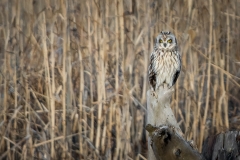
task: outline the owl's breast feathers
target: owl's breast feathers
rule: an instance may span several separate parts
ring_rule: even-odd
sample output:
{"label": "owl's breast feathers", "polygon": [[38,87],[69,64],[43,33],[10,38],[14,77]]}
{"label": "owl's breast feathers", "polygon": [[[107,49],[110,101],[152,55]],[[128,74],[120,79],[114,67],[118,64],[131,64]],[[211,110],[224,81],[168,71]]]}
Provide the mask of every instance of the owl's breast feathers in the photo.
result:
{"label": "owl's breast feathers", "polygon": [[164,83],[166,83],[167,84],[169,88],[173,86],[175,84],[178,77],[180,73],[181,67],[181,58],[179,52],[176,50],[168,51],[164,51],[155,48],[153,52],[151,53],[149,69],[149,80],[150,84],[154,90],[160,86]]}

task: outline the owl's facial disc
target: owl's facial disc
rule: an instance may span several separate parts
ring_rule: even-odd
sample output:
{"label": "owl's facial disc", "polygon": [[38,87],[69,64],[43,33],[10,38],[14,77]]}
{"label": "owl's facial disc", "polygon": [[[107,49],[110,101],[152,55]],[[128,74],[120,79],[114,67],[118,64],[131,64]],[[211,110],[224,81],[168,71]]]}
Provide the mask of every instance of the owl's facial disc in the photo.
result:
{"label": "owl's facial disc", "polygon": [[170,32],[162,32],[158,35],[157,39],[156,46],[161,49],[164,50],[171,50],[175,49],[176,45],[177,47],[177,42],[175,37],[174,34],[173,34]]}
{"label": "owl's facial disc", "polygon": [[167,38],[164,37],[162,38],[160,38],[158,42],[159,49],[160,48],[166,50],[171,50],[175,48],[176,44],[174,38],[170,37],[165,37]]}

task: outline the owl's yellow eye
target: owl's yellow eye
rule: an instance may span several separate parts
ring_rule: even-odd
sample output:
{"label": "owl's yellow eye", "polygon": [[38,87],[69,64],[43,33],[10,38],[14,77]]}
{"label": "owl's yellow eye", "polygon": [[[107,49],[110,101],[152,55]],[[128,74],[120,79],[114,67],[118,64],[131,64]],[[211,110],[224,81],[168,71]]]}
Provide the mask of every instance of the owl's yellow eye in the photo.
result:
{"label": "owl's yellow eye", "polygon": [[163,42],[160,38],[159,43],[163,43]]}
{"label": "owl's yellow eye", "polygon": [[166,42],[171,43],[172,43],[172,39],[170,39]]}

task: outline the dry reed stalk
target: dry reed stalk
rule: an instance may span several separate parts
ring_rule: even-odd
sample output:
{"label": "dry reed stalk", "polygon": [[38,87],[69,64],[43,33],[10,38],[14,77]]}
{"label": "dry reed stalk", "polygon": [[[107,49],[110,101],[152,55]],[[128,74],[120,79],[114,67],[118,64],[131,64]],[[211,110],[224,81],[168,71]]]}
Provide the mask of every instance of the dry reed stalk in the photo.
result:
{"label": "dry reed stalk", "polygon": [[[12,55],[13,63],[15,63],[15,66],[13,68],[13,81],[14,97],[14,109],[16,110],[18,105],[18,101],[17,98],[18,100],[17,91],[18,93],[17,88],[18,88],[17,83],[17,59],[18,61],[17,53],[19,53],[19,49],[18,47],[14,50],[14,54]],[[17,122],[15,118],[14,120],[12,136],[14,142],[16,142],[17,128]],[[13,149],[12,159],[15,159],[15,149]],[[19,18],[15,18],[17,19]],[[19,20],[15,20],[17,21]],[[17,34],[16,36],[18,36]]]}
{"label": "dry reed stalk", "polygon": [[[125,93],[125,87],[121,81],[122,81],[123,77],[121,74],[125,75],[124,74],[124,70],[125,67],[123,62],[120,62],[120,56],[124,61],[125,57],[124,51],[125,45],[124,46],[125,31],[124,14],[123,1],[121,0],[117,0],[116,10],[117,10],[116,21],[117,19],[118,23],[115,23],[116,35],[116,39],[118,39],[118,41],[116,45],[117,48],[117,45],[119,49],[116,51],[118,52],[116,58],[117,61],[116,66],[116,73],[117,83],[122,84],[120,85],[124,88],[121,89],[122,93]],[[120,159],[126,159],[128,156],[128,150],[129,146],[128,145],[128,141],[126,141],[126,139],[130,139],[130,132],[127,131],[129,131],[126,127],[129,118],[128,114],[125,114],[124,116],[124,111],[121,111],[119,105],[119,114],[120,112],[119,120],[119,137],[121,142],[119,147],[121,151],[119,154],[120,154]],[[129,111],[128,105],[124,105],[123,104],[122,109],[125,110]],[[117,87],[120,87],[116,85],[116,92],[118,95],[118,91],[121,90]],[[123,103],[125,104],[127,103],[125,100],[124,95],[122,98]],[[120,133],[124,131],[125,131],[125,134],[120,134]],[[119,71],[122,71],[123,73],[119,73]],[[117,30],[118,28],[118,32]]]}
{"label": "dry reed stalk", "polygon": [[122,146],[123,148],[122,141],[122,133],[121,135],[122,129],[121,130],[122,126],[121,119],[122,116],[120,108],[117,104],[116,106],[115,115],[116,116],[115,120],[116,124],[115,123],[116,129],[116,146],[115,150],[116,150],[114,157],[114,159],[118,159],[121,160],[123,159],[122,154],[123,150]]}
{"label": "dry reed stalk", "polygon": [[[125,45],[124,44],[125,33],[124,20],[124,13],[123,2],[122,0],[118,0],[118,9],[119,25],[119,34],[118,34],[120,41],[119,46],[120,44],[119,50],[120,48],[119,52],[120,52],[122,57],[120,58],[125,59],[124,52]],[[120,67],[119,69],[123,71],[124,71],[124,63],[121,63]]]}
{"label": "dry reed stalk", "polygon": [[[177,81],[175,85],[175,92],[172,97],[172,102],[171,106],[175,106],[171,109],[173,109],[173,112],[177,120],[179,119],[178,111],[180,110],[179,105],[179,92],[180,88],[179,90],[180,85],[178,84],[181,82]],[[179,36],[178,30],[178,27],[177,26],[179,22],[179,20],[177,20],[174,26],[175,34],[177,36],[177,40]],[[182,49],[179,49],[180,51],[181,56],[183,56]]]}
{"label": "dry reed stalk", "polygon": [[[132,79],[131,78],[133,67],[133,62],[135,55],[131,55],[131,53],[133,53],[134,46],[132,40],[133,42],[133,33],[134,35],[133,28],[133,19],[134,19],[133,15],[128,15],[130,16],[126,16],[125,21],[126,28],[130,31],[124,34],[126,34],[126,37],[128,37],[126,47],[127,53],[123,53],[126,55],[124,59],[123,64],[125,66],[124,71],[125,75],[126,74],[130,76],[125,76],[125,78],[127,82],[128,85],[131,85],[128,83],[130,83]],[[131,13],[133,12],[132,7],[133,9],[132,2],[133,1],[129,1],[128,6],[128,12]]]}
{"label": "dry reed stalk", "polygon": [[186,116],[185,120],[185,124],[184,122],[185,126],[184,124],[185,128],[185,139],[191,139],[190,136],[190,132],[192,128],[191,127],[191,123],[190,114],[188,114],[192,111],[190,110],[191,106],[191,101],[190,97],[186,97],[186,101],[185,110],[186,113],[185,118]]}
{"label": "dry reed stalk", "polygon": [[[188,72],[187,77],[189,82],[187,82],[185,83],[185,87],[186,89],[189,93],[186,92],[186,97],[183,97],[186,99],[185,108],[186,106],[185,112],[186,116],[185,114],[185,136],[187,140],[192,140],[192,132],[193,128],[197,129],[196,128],[194,125],[198,124],[198,119],[193,119],[192,117],[198,113],[194,112],[195,110],[196,112],[194,102],[191,101],[196,98],[195,97],[195,96],[191,93],[196,92],[195,87],[195,76],[197,71],[197,67],[195,66],[198,66],[197,62],[195,62],[195,54],[190,54],[188,55],[189,61],[193,64],[191,65],[187,65],[190,67]],[[188,39],[189,43],[187,44],[191,44],[192,40],[194,37],[193,32],[195,31],[189,30],[189,35]],[[189,53],[192,53],[191,45],[188,45],[186,46]],[[191,21],[192,20],[188,19],[189,22],[187,23],[191,23]],[[189,16],[191,16],[190,14]],[[194,109],[191,109],[192,108]]]}
{"label": "dry reed stalk", "polygon": [[108,118],[104,117],[103,122],[104,125],[103,126],[101,137],[101,142],[100,143],[101,147],[100,145],[101,149],[100,147],[102,153],[105,153],[106,151],[107,146],[106,148],[107,144],[106,145],[107,134],[107,119]]}
{"label": "dry reed stalk", "polygon": [[125,157],[127,157],[131,150],[131,145],[129,141],[130,141],[131,137],[131,126],[132,128],[131,122],[131,118],[129,112],[130,106],[128,100],[127,96],[125,100],[126,100],[125,104],[126,103],[125,109],[123,110],[125,110],[125,114],[124,114],[126,118],[125,119],[126,127],[125,131],[126,129],[126,133],[125,140],[126,138],[125,147],[126,145],[125,150]]}
{"label": "dry reed stalk", "polygon": [[[68,20],[67,13],[67,9],[68,3],[62,0],[61,0],[60,4],[61,8],[61,13],[63,17],[62,21],[63,25],[62,30],[62,73],[61,71],[62,77],[62,82],[63,86],[62,91],[62,104],[63,110],[62,117],[63,121],[62,122],[63,130],[64,142],[63,141],[64,146],[62,156],[63,159],[67,158],[66,152],[68,151],[67,132],[67,118],[68,114],[67,113],[68,107],[66,103],[67,87],[67,75],[68,77],[67,68],[67,50],[68,45],[67,24]],[[52,114],[54,114],[53,112]]]}
{"label": "dry reed stalk", "polygon": [[[54,33],[53,26],[55,21],[54,17],[51,17],[53,22],[52,23],[50,27],[50,57],[49,62],[50,60],[50,66],[49,71],[50,71],[52,76],[51,77],[51,81],[49,81],[49,82],[51,89],[51,95],[50,104],[51,108],[49,108],[50,110],[50,114],[53,119],[51,119],[51,123],[52,127],[53,128],[55,127],[55,96],[54,98],[56,88],[55,83],[55,56],[54,45]],[[55,129],[52,130],[52,140],[55,136],[55,132],[54,134]],[[51,149],[54,149],[54,141],[51,141]],[[53,152],[51,155],[52,159],[54,156]],[[44,34],[46,34],[45,32]]]}
{"label": "dry reed stalk", "polygon": [[139,154],[138,153],[137,160],[147,160],[143,155]]}
{"label": "dry reed stalk", "polygon": [[[71,155],[72,149],[71,151],[72,145],[72,140],[71,138],[67,138],[67,136],[71,135],[73,130],[74,130],[73,125],[74,118],[73,116],[75,115],[74,111],[74,107],[71,105],[75,105],[71,102],[73,102],[74,96],[72,88],[72,84],[71,80],[72,76],[72,68],[71,59],[69,55],[70,54],[67,54],[66,63],[66,74],[67,72],[66,81],[66,133],[65,146],[67,154],[66,156],[68,157]],[[69,50],[69,35],[68,33],[66,41],[67,45],[67,50]]]}
{"label": "dry reed stalk", "polygon": [[[107,121],[108,119],[107,132],[107,146],[106,144],[107,148],[105,153],[105,157],[108,159],[111,159],[113,156],[113,154],[110,149],[111,149],[112,143],[112,134],[111,134],[113,127],[113,108],[114,106],[113,101],[112,99],[109,103],[108,112]],[[108,22],[110,9],[110,4],[109,0],[106,0],[105,6],[106,8],[106,19],[105,17],[106,30],[108,29],[109,25],[109,20]],[[111,47],[109,46],[106,48],[108,49]]]}
{"label": "dry reed stalk", "polygon": [[[82,53],[80,48],[80,44],[79,44],[80,42],[78,41],[78,52],[79,64],[80,62],[79,67],[79,73],[80,77],[79,84],[80,88],[79,86],[79,106],[78,104],[79,108],[79,119],[78,123],[79,129],[78,127],[79,135],[79,159],[81,159],[81,156],[85,154],[83,150],[83,146],[85,146],[85,143],[83,139],[83,135],[82,131],[84,127],[83,126],[84,123],[82,122],[83,116],[83,106],[84,102],[83,104],[84,87],[84,75],[83,60]],[[83,38],[79,39],[82,40],[82,39]]]}
{"label": "dry reed stalk", "polygon": [[[183,114],[181,110],[178,110],[181,112],[180,115],[184,115],[185,114],[185,116],[182,116],[184,121],[184,123],[182,125],[185,130],[185,134],[187,132],[188,128],[187,127],[188,123],[186,123],[186,119],[188,114],[190,114],[186,111],[186,112],[184,111],[187,110],[187,102],[185,102]],[[184,85],[184,88],[188,91],[190,87],[189,88],[189,83],[185,82],[184,81],[183,87]],[[182,98],[187,99],[188,95],[188,93],[186,92],[184,92],[184,96],[183,94]],[[190,77],[189,75],[185,78],[189,80],[186,81],[190,81],[190,80],[189,76]]]}
{"label": "dry reed stalk", "polygon": [[[5,26],[6,24],[6,28],[2,30],[3,38],[4,42],[3,51],[3,84],[3,96],[4,96],[2,105],[3,107],[3,122],[1,123],[7,123],[7,106],[8,108],[7,101],[8,96],[7,89],[7,82],[8,84],[7,75],[8,68],[7,65],[7,56],[8,58],[7,48],[10,37],[10,25],[8,21],[6,21]],[[2,137],[0,140],[0,150],[2,154],[4,151],[5,146],[6,148],[6,143]],[[2,14],[1,17],[5,16],[8,20],[9,18],[9,13],[7,9],[4,9]],[[5,3],[5,4],[7,8],[9,7],[9,3]],[[2,133],[4,133],[3,131]]]}
{"label": "dry reed stalk", "polygon": [[200,144],[199,149],[201,152],[202,148],[202,143],[203,141],[205,128],[207,124],[206,123],[208,112],[209,105],[210,93],[210,88],[211,72],[211,68],[212,52],[212,38],[213,32],[212,34],[213,28],[213,5],[212,0],[209,0],[209,11],[210,16],[209,33],[208,55],[209,55],[208,58],[207,75],[207,85],[206,102],[204,113],[203,121],[202,123],[200,135]]}
{"label": "dry reed stalk", "polygon": [[[113,114],[115,110],[114,111],[115,107],[115,104],[114,106],[113,101],[110,101],[109,106],[110,106],[109,108],[109,112],[108,116],[109,114],[108,121],[109,119],[108,124],[108,130],[107,134],[108,132],[107,137],[108,135],[107,148],[108,148],[110,149],[112,145],[112,136],[111,132],[113,128]],[[108,153],[107,151],[105,157],[110,158],[112,158],[114,151],[113,154],[110,150]]]}
{"label": "dry reed stalk", "polygon": [[[218,124],[216,123],[217,119],[217,111],[218,113],[217,106],[217,91],[219,83],[218,78],[214,78],[213,96],[213,108],[212,110],[213,114],[212,119],[212,123],[215,124],[216,128],[219,129],[217,128]],[[214,30],[213,33],[213,49],[216,54],[218,52],[217,47],[217,43],[216,30]],[[217,64],[218,62],[219,57],[217,54],[214,58],[214,63]],[[216,69],[212,70],[214,71],[214,75],[217,75],[218,74],[218,70]]]}
{"label": "dry reed stalk", "polygon": [[[229,78],[227,75],[225,83],[226,85],[225,89],[224,106],[224,113],[225,127],[228,128],[229,128],[229,120],[228,115],[229,117],[228,107],[229,109],[228,105],[229,99],[228,100],[228,96],[229,95],[225,94],[229,92]],[[226,54],[227,54],[226,56],[226,60],[225,67],[226,65],[226,70],[229,74],[230,57],[230,23],[229,16],[228,14],[226,18],[227,20],[226,24],[227,26],[227,39]],[[228,13],[228,8],[227,11]]]}
{"label": "dry reed stalk", "polygon": [[[13,60],[15,63],[15,67],[13,68],[14,72],[13,70],[14,73],[13,78],[14,85],[13,83],[14,95],[14,109],[16,110],[18,105],[17,98],[18,100],[17,87],[18,89],[17,84],[17,73],[16,69],[17,71],[16,65],[17,67],[17,50],[16,50],[14,55],[12,55],[12,56],[14,60]],[[18,120],[14,119],[13,126],[13,132],[11,132],[12,135],[11,136],[13,140],[13,142],[16,142],[17,128],[17,121]],[[15,159],[15,148],[13,148],[13,152],[11,153],[13,153],[11,157],[13,159]]]}
{"label": "dry reed stalk", "polygon": [[[99,48],[99,50],[100,52],[97,52],[95,56],[95,61],[96,65],[99,69],[98,68],[97,79],[97,107],[98,105],[97,117],[96,121],[97,121],[96,135],[95,140],[95,145],[97,154],[99,154],[101,134],[100,132],[101,130],[101,122],[103,119],[102,114],[103,104],[103,93],[101,92],[104,92],[104,79],[102,79],[102,75],[104,75],[102,56],[101,57],[102,53],[101,52],[102,48],[103,44],[102,45],[100,41]],[[96,11],[95,10],[94,17],[95,20],[100,19],[100,22],[96,23],[95,21],[94,26],[95,33],[94,38],[95,44],[97,47],[97,43],[98,39],[102,39],[98,25],[100,23],[101,25],[101,20],[99,16],[98,18],[97,11],[101,8],[97,8],[99,6],[96,6]],[[98,0],[96,3],[99,4]]]}
{"label": "dry reed stalk", "polygon": [[[223,126],[224,122],[222,116],[222,107],[224,90],[225,90],[224,87],[225,89],[224,80],[224,73],[220,71],[220,84],[221,88],[220,86],[221,90],[220,90],[221,92],[219,93],[218,110],[217,119],[218,123],[217,121],[218,124],[217,126],[218,128],[216,129],[220,130],[221,130],[221,129]],[[224,68],[225,57],[223,52],[224,51],[220,50],[221,53],[219,61],[219,66],[222,68]]]}
{"label": "dry reed stalk", "polygon": [[[105,42],[101,50],[100,49],[101,60],[102,58],[101,65],[102,73],[101,78],[102,76],[102,86],[101,90],[104,92],[100,94],[104,94],[102,95],[103,107],[103,112],[107,112],[107,108],[108,108],[106,104],[107,100],[106,93],[105,84],[106,80],[106,76],[105,76],[104,72],[106,69],[104,65],[104,61],[106,57],[105,56],[105,52],[107,52],[106,41],[103,42]],[[104,126],[102,136],[102,141],[101,143],[102,147],[100,147],[104,150],[102,152],[104,153],[106,149],[105,145],[106,146],[107,146],[106,141],[107,124],[107,114],[105,114],[103,118],[102,116],[102,123],[104,122],[105,125]],[[106,37],[104,37],[105,36],[106,36],[104,29],[103,29],[103,39],[104,41]]]}
{"label": "dry reed stalk", "polygon": [[50,110],[51,111],[49,116],[51,121],[51,125],[50,133],[52,141],[51,142],[51,157],[54,158],[55,156],[55,151],[54,147],[55,145],[53,140],[55,136],[55,107],[50,104],[54,104],[50,102],[55,100],[54,99],[51,86],[51,82],[49,64],[47,47],[46,40],[47,42],[46,30],[46,26],[45,13],[44,11],[41,15],[42,19],[41,27],[42,35],[41,39],[42,45],[42,50],[44,58],[44,65],[45,81],[46,81],[48,85],[45,86],[47,91],[47,96],[46,100]]}
{"label": "dry reed stalk", "polygon": [[[108,13],[104,14],[103,12],[101,15],[101,24],[102,28],[101,31],[102,37],[102,41],[100,44],[100,49],[101,69],[101,73],[103,74],[100,74],[101,78],[101,91],[104,92],[99,94],[102,94],[102,98],[103,112],[105,112],[104,118],[103,116],[101,121],[104,125],[102,126],[104,126],[102,130],[101,143],[101,152],[104,153],[106,152],[107,147],[107,116],[108,108],[106,104],[107,101],[105,85],[106,80],[106,76],[104,72],[106,69],[104,63],[106,58],[105,56],[107,51],[109,47],[107,43],[107,37],[106,30],[105,27],[107,26],[103,24],[106,23],[107,19],[105,15],[108,15]],[[102,8],[105,8],[107,13],[108,8],[107,5],[109,4],[105,4],[108,2],[100,1],[102,2],[101,4]]]}
{"label": "dry reed stalk", "polygon": [[[92,78],[93,74],[92,76],[93,72],[92,74],[93,69],[92,68],[93,64],[92,55],[92,49],[91,34],[92,36],[91,27],[91,15],[92,15],[91,11],[92,1],[87,1],[89,2],[86,2],[88,13],[88,48],[89,58],[90,68],[89,66],[90,73],[89,77],[90,89],[90,100],[92,105],[93,101],[93,84],[92,86],[93,80]],[[92,141],[93,143],[94,129],[94,116],[93,111],[91,111],[90,116],[91,121],[91,125],[90,125],[91,127],[89,135],[91,143]]]}
{"label": "dry reed stalk", "polygon": [[[146,28],[145,26],[143,30],[144,34],[145,35],[140,37],[143,39],[140,43],[141,43],[144,56],[143,67],[144,65],[143,84],[141,98],[141,102],[143,105],[145,101],[146,103],[146,97],[148,82],[148,66],[149,52],[148,54],[149,47],[148,43],[150,28],[148,24]],[[146,17],[143,19],[142,23],[149,24],[150,22],[149,17],[150,19],[149,10],[148,2],[144,1],[144,5],[143,3],[144,9],[147,13]]]}
{"label": "dry reed stalk", "polygon": [[119,22],[118,24],[119,18],[119,14],[118,9],[119,11],[118,4],[119,0],[115,0],[114,3],[115,9],[114,13],[115,17],[115,26],[114,24],[115,30],[115,52],[116,62],[115,79],[115,87],[114,85],[116,97],[116,101],[114,105],[115,106],[114,108],[115,120],[116,143],[116,147],[114,152],[114,156],[113,159],[117,159],[120,158],[121,160],[121,157],[119,157],[121,154],[121,142],[120,131],[121,133],[120,124],[120,113],[121,111],[119,109],[119,98],[118,94],[119,86],[119,27]]}
{"label": "dry reed stalk", "polygon": [[[119,11],[118,5],[119,1],[117,0],[115,0],[115,8],[116,6],[115,10],[114,15],[115,13],[115,37],[116,35],[115,40],[115,46],[116,60],[116,64],[115,79],[115,88],[116,94],[119,88],[119,68],[118,70],[119,66],[119,22],[118,24],[119,18],[119,14],[118,9]],[[119,103],[119,99],[117,95],[116,98],[116,103]]]}

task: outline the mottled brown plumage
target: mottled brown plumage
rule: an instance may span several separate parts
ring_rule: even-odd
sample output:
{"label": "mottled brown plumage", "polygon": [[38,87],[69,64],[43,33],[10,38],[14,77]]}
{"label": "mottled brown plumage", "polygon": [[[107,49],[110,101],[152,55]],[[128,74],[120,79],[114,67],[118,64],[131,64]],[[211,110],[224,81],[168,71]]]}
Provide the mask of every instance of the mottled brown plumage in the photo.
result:
{"label": "mottled brown plumage", "polygon": [[170,88],[175,84],[178,77],[180,73],[181,67],[181,57],[179,53],[177,45],[177,41],[174,35],[170,32],[164,32],[162,31],[157,37],[153,52],[151,53],[150,60],[149,71],[148,69],[149,75],[149,82],[151,86],[152,89],[155,90],[165,83],[166,83],[169,88]]}

